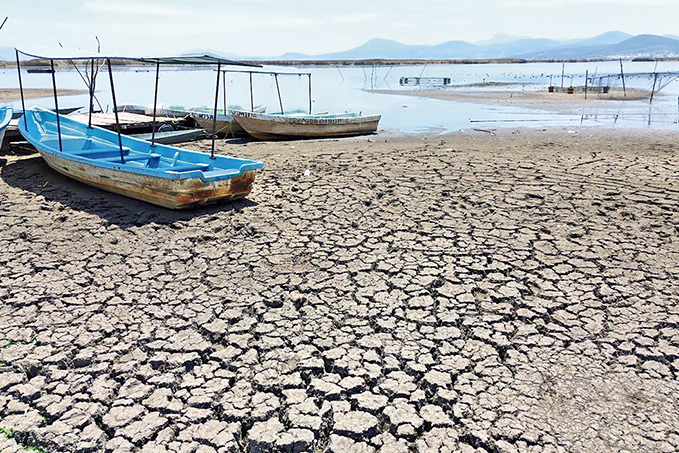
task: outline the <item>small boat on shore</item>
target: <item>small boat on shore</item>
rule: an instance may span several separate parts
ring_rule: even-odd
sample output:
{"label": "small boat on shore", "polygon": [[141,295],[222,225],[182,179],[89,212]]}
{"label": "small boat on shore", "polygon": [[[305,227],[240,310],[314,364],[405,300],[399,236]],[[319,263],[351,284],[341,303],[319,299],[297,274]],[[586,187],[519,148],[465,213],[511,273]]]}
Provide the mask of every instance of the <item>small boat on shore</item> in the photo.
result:
{"label": "small boat on shore", "polygon": [[[212,131],[213,127],[214,109],[209,107],[195,107],[187,109],[180,106],[167,106],[158,109],[159,114],[169,117],[177,117],[182,118],[187,116],[193,118],[199,125],[207,131]],[[230,135],[242,135],[247,132],[233,118],[232,111],[246,111],[242,106],[233,105],[228,107],[226,113],[222,109],[218,110],[215,130],[218,137]],[[267,110],[265,105],[256,105],[252,111],[259,113],[263,113]],[[152,110],[147,109],[146,114],[152,114]]]}
{"label": "small boat on shore", "polygon": [[336,137],[369,134],[376,132],[381,115],[364,116],[356,113],[329,114],[329,113],[311,115],[298,113],[268,114],[235,110],[231,112],[234,118],[247,133],[253,137],[262,140],[277,140],[289,138],[309,138]]}
{"label": "small boat on shore", "polygon": [[7,127],[12,119],[13,111],[12,106],[0,106],[0,147],[2,147]]}
{"label": "small boat on shore", "polygon": [[161,130],[154,132],[156,133],[131,134],[131,136],[142,140],[150,141],[153,139],[156,143],[169,144],[176,144],[206,138],[207,135],[205,129],[195,128],[191,129],[184,129],[163,131]]}
{"label": "small boat on shore", "polygon": [[207,153],[165,145],[154,145],[150,142],[123,135],[95,126],[90,127],[82,123],[39,107],[29,108],[19,123],[19,129],[24,138],[36,148],[48,165],[60,173],[89,185],[168,208],[179,209],[225,200],[241,198],[250,193],[256,170],[263,168],[263,162],[217,155],[213,158]]}

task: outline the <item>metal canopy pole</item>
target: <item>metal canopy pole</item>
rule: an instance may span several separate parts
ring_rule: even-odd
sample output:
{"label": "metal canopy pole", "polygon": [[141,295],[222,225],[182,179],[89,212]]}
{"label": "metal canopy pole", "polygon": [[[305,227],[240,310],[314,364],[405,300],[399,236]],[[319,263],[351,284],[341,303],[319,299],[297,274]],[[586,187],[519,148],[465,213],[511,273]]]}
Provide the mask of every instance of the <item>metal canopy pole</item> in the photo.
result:
{"label": "metal canopy pole", "polygon": [[93,101],[94,95],[95,75],[94,71],[95,61],[94,57],[91,61],[91,71],[89,89],[90,87],[90,101],[89,106],[88,125],[88,129],[92,129],[92,117],[94,106]]}
{"label": "metal canopy pole", "polygon": [[222,72],[223,77],[222,81],[223,85],[223,107],[224,115],[227,115],[227,99],[226,80],[226,72]]}
{"label": "metal canopy pole", "polygon": [[60,119],[59,115],[58,100],[55,74],[54,65],[54,60],[50,60],[51,69],[52,75],[53,89],[55,108],[57,124],[57,128],[59,145],[59,151],[63,151],[61,132],[60,125]]}
{"label": "metal canopy pole", "polygon": [[281,110],[281,114],[285,114],[284,113],[282,102],[282,99],[280,93],[278,78],[278,74],[274,72],[274,76],[276,84],[279,101],[280,108]]}
{"label": "metal canopy pole", "polygon": [[155,89],[154,96],[153,114],[152,129],[152,134],[151,147],[156,147],[155,140],[156,123],[157,105],[158,90],[159,80],[159,75],[160,61],[157,62],[156,71]]}
{"label": "metal canopy pole", "polygon": [[308,74],[309,88],[309,115],[313,114],[312,113],[312,96],[311,77],[311,73]]}
{"label": "metal canopy pole", "polygon": [[124,154],[121,135],[121,128],[118,115],[116,98],[115,94],[113,77],[112,72],[111,63],[109,58],[106,59],[108,68],[112,97],[113,107],[116,123],[116,127],[118,135],[118,139],[120,151],[121,163],[125,164]]}
{"label": "metal canopy pole", "polygon": [[27,123],[26,112],[24,95],[21,74],[21,69],[20,64],[19,51],[15,49],[16,54],[17,66],[21,97],[22,105],[25,128],[27,129]]}
{"label": "metal canopy pole", "polygon": [[250,94],[251,108],[251,112],[254,112],[253,90],[252,73],[252,72],[249,72],[250,88]]}
{"label": "metal canopy pole", "polygon": [[221,62],[218,63],[217,72],[216,89],[214,106],[213,123],[212,138],[211,155],[210,159],[215,159],[214,153],[215,149],[216,129],[217,114],[219,93],[219,89],[221,70]]}

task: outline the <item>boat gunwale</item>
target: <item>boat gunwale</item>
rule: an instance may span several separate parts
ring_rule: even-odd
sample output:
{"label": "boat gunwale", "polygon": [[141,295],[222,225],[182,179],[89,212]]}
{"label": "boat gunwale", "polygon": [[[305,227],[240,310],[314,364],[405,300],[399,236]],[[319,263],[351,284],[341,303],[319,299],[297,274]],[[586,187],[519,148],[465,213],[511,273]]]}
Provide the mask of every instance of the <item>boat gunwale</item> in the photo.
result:
{"label": "boat gunwale", "polygon": [[13,110],[13,106],[0,106],[0,110],[4,111],[4,115],[5,116],[0,119],[0,130],[4,130],[8,126],[12,119]]}

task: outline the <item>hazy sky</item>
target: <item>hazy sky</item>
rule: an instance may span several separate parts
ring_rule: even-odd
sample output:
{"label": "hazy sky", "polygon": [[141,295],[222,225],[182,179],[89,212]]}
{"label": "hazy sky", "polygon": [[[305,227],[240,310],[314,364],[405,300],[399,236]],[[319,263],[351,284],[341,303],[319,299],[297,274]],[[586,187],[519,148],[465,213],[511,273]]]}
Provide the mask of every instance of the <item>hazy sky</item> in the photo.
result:
{"label": "hazy sky", "polygon": [[61,44],[65,47],[91,52],[96,51],[96,35],[101,42],[101,52],[110,55],[174,55],[189,51],[210,49],[225,55],[269,57],[295,52],[313,55],[347,50],[360,45],[372,38],[385,38],[408,44],[437,44],[454,40],[473,42],[490,39],[495,33],[561,40],[592,37],[607,31],[621,31],[633,34],[679,34],[679,0],[601,0],[594,2],[579,0],[220,0],[0,0],[0,21],[7,15],[9,19],[0,33],[0,47],[26,48]]}

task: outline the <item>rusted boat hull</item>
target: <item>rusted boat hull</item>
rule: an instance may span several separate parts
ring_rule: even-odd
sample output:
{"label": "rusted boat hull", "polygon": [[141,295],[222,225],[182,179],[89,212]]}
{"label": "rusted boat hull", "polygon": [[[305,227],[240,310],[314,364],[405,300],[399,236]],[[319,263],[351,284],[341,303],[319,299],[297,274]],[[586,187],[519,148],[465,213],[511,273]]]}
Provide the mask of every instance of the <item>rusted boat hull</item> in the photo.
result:
{"label": "rusted boat hull", "polygon": [[347,117],[333,117],[322,115],[317,117],[274,115],[260,114],[249,112],[233,112],[234,117],[247,133],[253,137],[262,140],[275,140],[287,138],[305,138],[336,137],[369,134],[376,132],[381,115],[361,117],[363,116]]}
{"label": "rusted boat hull", "polygon": [[48,165],[58,172],[88,185],[129,197],[165,207],[171,209],[183,209],[218,202],[243,198],[251,192],[253,183],[255,179],[255,171],[246,171],[241,175],[231,179],[206,182],[199,178],[187,179],[165,179],[108,169],[63,158],[56,155],[39,150],[40,154]]}

